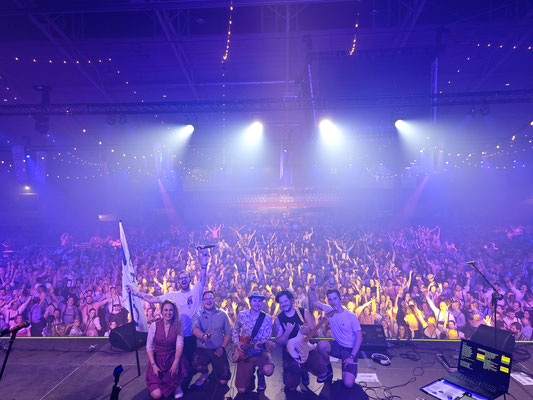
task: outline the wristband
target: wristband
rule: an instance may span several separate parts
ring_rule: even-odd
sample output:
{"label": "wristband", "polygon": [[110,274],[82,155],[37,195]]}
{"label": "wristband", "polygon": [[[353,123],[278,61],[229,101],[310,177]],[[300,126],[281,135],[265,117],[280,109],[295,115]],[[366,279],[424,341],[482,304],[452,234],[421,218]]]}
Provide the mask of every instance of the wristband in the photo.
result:
{"label": "wristband", "polygon": [[156,364],[155,360],[151,365],[152,366],[156,365]]}

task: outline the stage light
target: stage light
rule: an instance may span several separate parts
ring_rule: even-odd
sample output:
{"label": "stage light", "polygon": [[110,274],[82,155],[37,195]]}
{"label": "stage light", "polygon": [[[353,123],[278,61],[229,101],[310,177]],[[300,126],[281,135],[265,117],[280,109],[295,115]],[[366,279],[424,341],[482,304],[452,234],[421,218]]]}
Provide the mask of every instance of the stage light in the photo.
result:
{"label": "stage light", "polygon": [[406,126],[407,128],[407,123],[401,119],[397,119],[394,124],[396,128],[396,129],[401,130],[405,130]]}
{"label": "stage light", "polygon": [[193,125],[189,124],[184,126],[183,126],[176,131],[176,135],[177,137],[180,141],[184,141],[188,139],[193,133],[195,129]]}
{"label": "stage light", "polygon": [[263,125],[260,121],[255,121],[249,126],[245,132],[245,138],[248,143],[253,144],[257,143],[262,139],[263,131]]}
{"label": "stage light", "polygon": [[29,159],[31,157],[30,154],[26,154],[25,158],[26,156],[26,159]]}
{"label": "stage light", "polygon": [[184,134],[191,135],[193,133],[195,129],[193,125],[191,124],[187,124],[183,129]]}
{"label": "stage light", "polygon": [[338,127],[329,120],[325,119],[319,123],[319,129],[322,139],[326,142],[331,144],[339,142],[341,135]]}
{"label": "stage light", "polygon": [[25,187],[24,185],[24,189],[27,191],[28,191],[32,188],[31,187],[26,185]]}
{"label": "stage light", "polygon": [[417,127],[416,129],[416,124],[411,122],[412,121],[406,121],[402,119],[397,119],[394,124],[395,127],[401,136],[405,137],[403,138],[415,139],[415,137],[420,135],[416,135]]}

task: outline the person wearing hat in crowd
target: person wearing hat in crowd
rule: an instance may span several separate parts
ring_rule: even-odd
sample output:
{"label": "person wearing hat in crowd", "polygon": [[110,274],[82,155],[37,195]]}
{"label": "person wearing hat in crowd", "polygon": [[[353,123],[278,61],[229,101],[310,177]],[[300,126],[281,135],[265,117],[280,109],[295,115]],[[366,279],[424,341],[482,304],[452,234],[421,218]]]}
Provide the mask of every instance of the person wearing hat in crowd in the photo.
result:
{"label": "person wearing hat in crowd", "polygon": [[[259,291],[254,291],[248,296],[250,309],[241,311],[237,316],[232,333],[232,339],[234,346],[234,355],[233,359],[237,364],[237,369],[235,382],[238,392],[242,394],[246,392],[250,383],[256,367],[258,368],[258,390],[266,390],[266,385],[265,376],[271,376],[274,371],[274,366],[270,352],[270,344],[269,340],[272,335],[272,317],[261,311],[265,297]],[[243,339],[250,341],[248,346],[243,343]]]}

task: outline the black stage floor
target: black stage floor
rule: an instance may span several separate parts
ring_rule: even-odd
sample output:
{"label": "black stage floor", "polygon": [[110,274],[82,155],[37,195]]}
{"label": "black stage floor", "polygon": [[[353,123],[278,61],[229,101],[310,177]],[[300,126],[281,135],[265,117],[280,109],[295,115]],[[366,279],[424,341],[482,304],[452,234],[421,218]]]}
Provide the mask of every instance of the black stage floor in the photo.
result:
{"label": "black stage floor", "polygon": [[[109,399],[113,383],[112,373],[115,366],[122,364],[124,371],[120,379],[122,390],[119,396],[120,400],[150,400],[144,379],[147,363],[145,349],[139,351],[141,362],[141,377],[137,376],[135,353],[128,353],[111,348],[107,339],[52,339],[18,338],[13,347],[0,387],[0,400],[52,399]],[[237,396],[236,390],[232,385],[221,387],[209,381],[201,388],[194,388],[184,396],[185,400],[227,400],[231,399],[248,400],[306,400],[319,399],[323,400],[382,399],[386,397],[382,389],[364,390],[361,386],[400,386],[392,389],[389,393],[406,400],[428,400],[432,397],[422,393],[419,388],[447,374],[434,355],[443,351],[449,358],[458,354],[459,342],[412,342],[408,345],[393,345],[388,352],[392,358],[392,366],[382,366],[364,358],[359,360],[359,376],[363,382],[358,386],[346,391],[341,382],[340,364],[334,363],[334,377],[332,382],[318,384],[312,375],[308,391],[301,388],[295,393],[287,394],[283,391],[281,357],[279,350],[274,351],[275,374],[267,379],[267,391]],[[511,378],[510,393],[517,399],[533,399],[533,386],[523,386]],[[533,360],[529,360],[514,363],[516,367],[533,373]],[[518,344],[522,354],[514,356],[516,360],[525,359],[523,349],[532,354],[532,344]],[[2,339],[1,344],[7,344],[7,340]],[[6,355],[0,350],[1,359]]]}

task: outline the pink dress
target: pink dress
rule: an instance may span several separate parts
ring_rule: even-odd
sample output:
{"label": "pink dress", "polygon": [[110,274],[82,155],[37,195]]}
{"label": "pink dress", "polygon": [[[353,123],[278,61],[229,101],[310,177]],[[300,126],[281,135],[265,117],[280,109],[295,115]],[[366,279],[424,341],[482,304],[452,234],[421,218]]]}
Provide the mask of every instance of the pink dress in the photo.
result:
{"label": "pink dress", "polygon": [[178,373],[175,377],[171,375],[170,370],[175,357],[176,347],[178,332],[173,324],[169,329],[168,336],[165,336],[164,320],[156,321],[156,329],[153,344],[154,359],[161,371],[161,377],[156,376],[153,372],[152,366],[148,365],[146,376],[146,382],[149,393],[159,388],[165,398],[171,395],[187,374],[187,361],[183,355],[180,359],[180,364]]}

